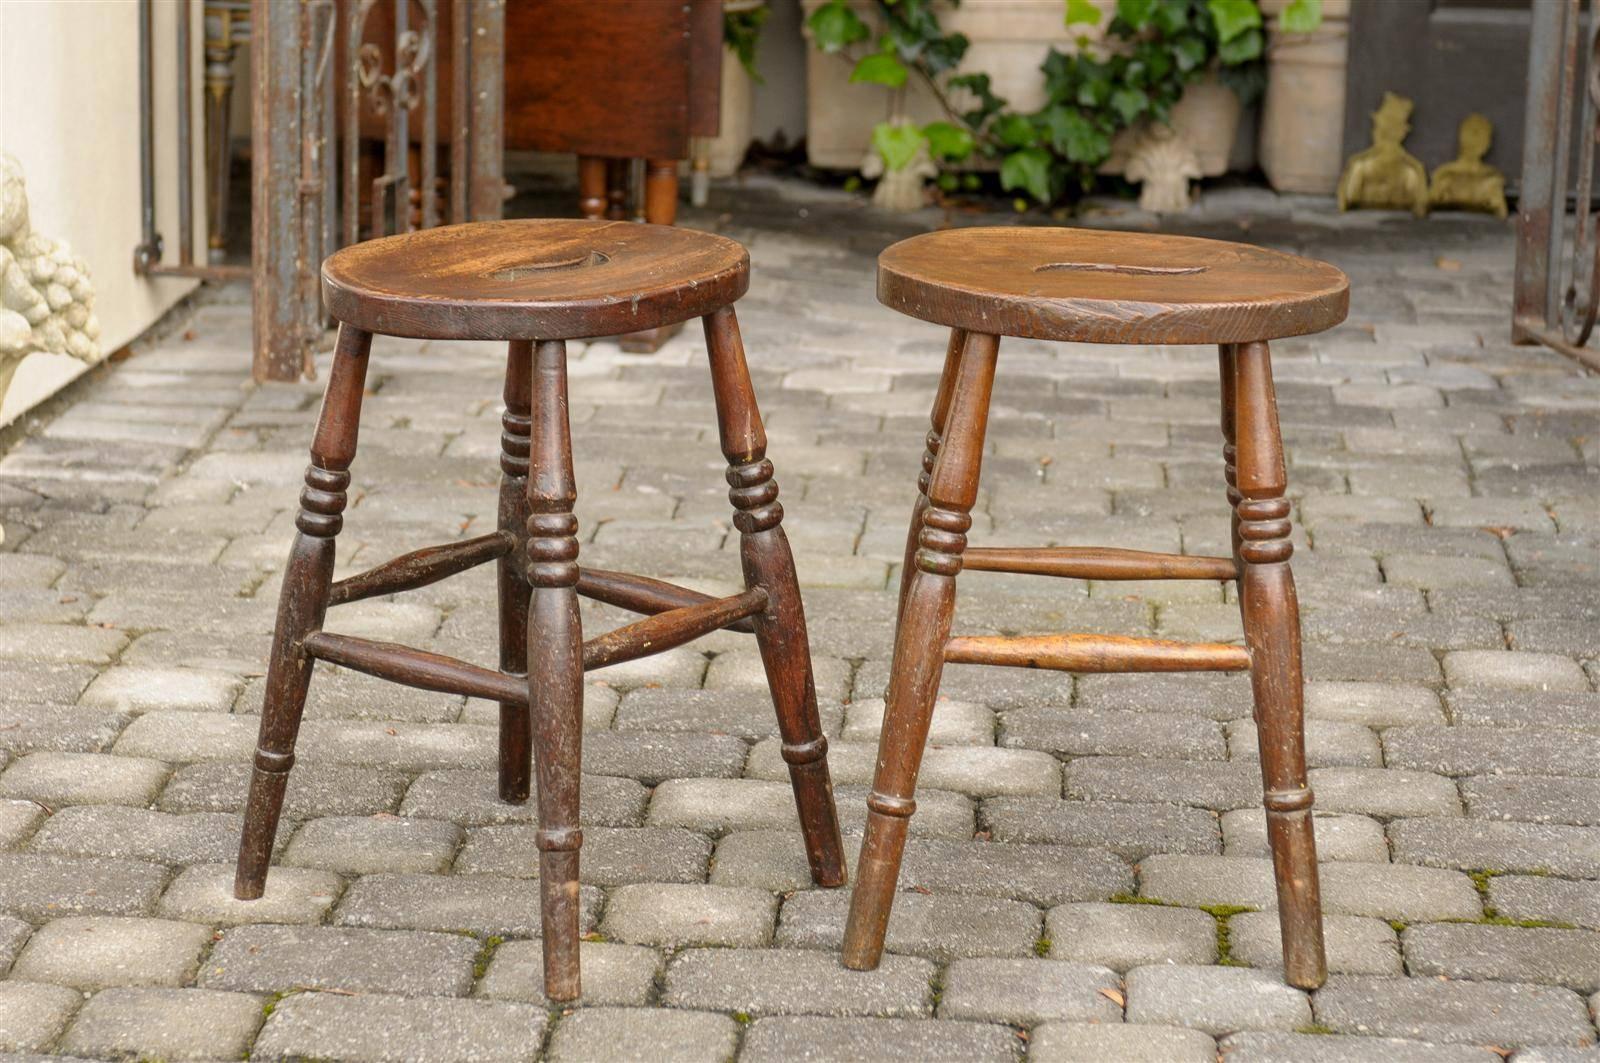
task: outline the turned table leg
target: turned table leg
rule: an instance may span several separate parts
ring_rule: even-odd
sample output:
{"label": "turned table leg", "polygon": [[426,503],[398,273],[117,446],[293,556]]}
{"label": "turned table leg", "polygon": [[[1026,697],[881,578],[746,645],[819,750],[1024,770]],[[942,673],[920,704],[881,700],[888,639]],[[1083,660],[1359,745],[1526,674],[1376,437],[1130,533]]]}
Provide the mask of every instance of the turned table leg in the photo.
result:
{"label": "turned table leg", "polygon": [[854,969],[874,969],[880,959],[911,815],[915,812],[914,788],[941,676],[954,606],[956,581],[978,492],[979,473],[998,348],[996,335],[969,334],[965,339],[943,439],[930,479],[926,505],[922,510],[918,549],[904,586],[876,770],[843,949],[843,964]]}
{"label": "turned table leg", "polygon": [[[530,454],[532,345],[529,341],[513,341],[509,346],[504,391],[505,411],[502,417],[501,479],[497,527],[522,539],[528,526],[528,479]],[[516,675],[527,674],[528,617],[531,589],[527,581],[525,551],[518,549],[497,559],[497,585],[501,671]],[[505,801],[516,803],[527,801],[530,791],[532,720],[530,707],[503,701],[500,706],[499,757],[499,795]]]}
{"label": "turned table leg", "polygon": [[262,896],[314,663],[304,650],[304,637],[321,629],[327,609],[335,561],[335,538],[341,529],[350,478],[348,470],[356,451],[359,419],[372,334],[344,325],[340,330],[330,377],[324,396],[296,520],[297,533],[284,572],[274,635],[269,659],[261,721],[236,870],[235,897],[248,900]]}
{"label": "turned table leg", "polygon": [[528,582],[532,588],[527,633],[529,698],[535,733],[544,970],[547,997],[560,1001],[576,999],[581,993],[579,970],[579,853],[583,837],[579,824],[583,683],[582,634],[576,585],[579,577],[577,523],[572,511],[576,496],[569,426],[565,343],[543,340],[534,346],[527,532]]}
{"label": "turned table leg", "polygon": [[1326,976],[1318,874],[1304,741],[1301,637],[1294,580],[1288,562],[1292,553],[1290,503],[1285,497],[1286,475],[1267,343],[1237,344],[1234,355],[1239,554],[1241,561],[1240,602],[1251,667],[1268,833],[1277,886],[1286,978],[1290,984],[1309,989],[1321,986]]}

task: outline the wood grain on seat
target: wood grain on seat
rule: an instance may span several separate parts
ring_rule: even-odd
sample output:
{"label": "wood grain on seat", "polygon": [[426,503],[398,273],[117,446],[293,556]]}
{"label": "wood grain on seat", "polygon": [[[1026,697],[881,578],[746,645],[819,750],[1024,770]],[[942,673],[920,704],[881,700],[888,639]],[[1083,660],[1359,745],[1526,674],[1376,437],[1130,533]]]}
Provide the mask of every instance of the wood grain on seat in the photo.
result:
{"label": "wood grain on seat", "polygon": [[323,297],[333,317],[356,328],[392,336],[457,340],[573,339],[632,332],[704,316],[738,299],[748,287],[749,256],[740,244],[713,234],[665,226],[598,220],[554,219],[481,222],[402,234],[346,247],[325,260],[322,273]]}
{"label": "wood grain on seat", "polygon": [[912,317],[971,332],[1064,341],[1118,344],[1211,344],[1267,340],[1322,331],[1344,320],[1348,309],[1348,278],[1335,267],[1286,253],[1240,244],[1185,237],[1052,227],[978,227],[931,232],[896,243],[879,257],[878,296],[882,303]]}

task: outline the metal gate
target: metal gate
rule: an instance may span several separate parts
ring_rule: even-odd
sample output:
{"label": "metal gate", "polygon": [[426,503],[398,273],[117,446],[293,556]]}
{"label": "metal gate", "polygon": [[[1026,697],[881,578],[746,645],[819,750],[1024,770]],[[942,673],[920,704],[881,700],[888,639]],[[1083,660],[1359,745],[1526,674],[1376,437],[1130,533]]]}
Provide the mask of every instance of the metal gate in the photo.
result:
{"label": "metal gate", "polygon": [[[503,195],[503,84],[505,0],[382,0],[318,0],[253,0],[251,7],[252,85],[252,238],[254,373],[257,379],[293,380],[311,371],[312,355],[327,333],[319,291],[319,264],[331,251],[360,240],[439,224],[500,217]],[[368,177],[363,172],[363,117],[381,119],[381,165]],[[440,74],[448,41],[449,114],[440,115]],[[371,26],[387,24],[393,39],[372,40]],[[448,143],[446,173],[440,174],[441,142]]]}
{"label": "metal gate", "polygon": [[[1512,337],[1515,342],[1545,344],[1600,370],[1600,355],[1585,348],[1600,312],[1600,220],[1593,208],[1593,181],[1600,116],[1600,0],[1591,0],[1586,26],[1580,0],[1546,0],[1533,6],[1522,179],[1518,213]],[[1570,183],[1574,185],[1575,215],[1569,232],[1567,212]],[[1581,108],[1581,121],[1574,127],[1575,110]],[[1576,138],[1576,181],[1572,179]]]}

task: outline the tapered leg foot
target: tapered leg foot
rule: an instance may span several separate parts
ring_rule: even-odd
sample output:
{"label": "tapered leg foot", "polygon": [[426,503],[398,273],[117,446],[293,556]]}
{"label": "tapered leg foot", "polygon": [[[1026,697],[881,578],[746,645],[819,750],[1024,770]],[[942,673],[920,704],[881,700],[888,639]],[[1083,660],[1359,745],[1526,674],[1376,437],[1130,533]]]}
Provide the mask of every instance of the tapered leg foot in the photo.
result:
{"label": "tapered leg foot", "polygon": [[1286,981],[1307,990],[1321,986],[1326,977],[1319,881],[1312,818],[1313,797],[1307,778],[1303,713],[1303,686],[1298,605],[1289,561],[1292,551],[1289,501],[1284,498],[1286,478],[1268,351],[1266,343],[1237,344],[1234,356],[1238,555],[1242,563],[1239,586],[1243,625],[1252,660],[1251,673],[1264,786],[1264,805],[1277,889]]}
{"label": "tapered leg foot", "polygon": [[350,478],[348,470],[355,454],[361,402],[372,335],[344,326],[340,331],[335,357],[315,434],[296,521],[297,534],[286,564],[266,681],[263,708],[236,869],[235,896],[243,901],[262,897],[314,662],[304,653],[304,637],[321,629],[329,600],[335,557],[335,538],[341,529]]}
{"label": "tapered leg foot", "polygon": [[[923,502],[920,496],[913,516],[918,546],[903,579],[899,619],[873,788],[868,800],[868,815],[844,939],[842,960],[847,967],[864,971],[877,966],[882,952],[911,815],[915,812],[914,789],[941,677],[954,606],[956,575],[960,570],[975,501],[998,346],[995,336],[972,334],[963,336],[952,390],[941,386],[941,401],[949,401],[948,419]],[[935,426],[941,415],[936,404]]]}
{"label": "tapered leg foot", "polygon": [[752,620],[777,715],[784,759],[787,763],[813,880],[825,888],[841,885],[847,880],[842,843],[815,691],[804,611],[790,548],[781,526],[783,514],[771,462],[765,458],[766,438],[750,379],[734,311],[728,306],[704,319],[723,452],[726,458],[735,525],[741,536],[741,555],[746,585],[767,590],[769,606]]}

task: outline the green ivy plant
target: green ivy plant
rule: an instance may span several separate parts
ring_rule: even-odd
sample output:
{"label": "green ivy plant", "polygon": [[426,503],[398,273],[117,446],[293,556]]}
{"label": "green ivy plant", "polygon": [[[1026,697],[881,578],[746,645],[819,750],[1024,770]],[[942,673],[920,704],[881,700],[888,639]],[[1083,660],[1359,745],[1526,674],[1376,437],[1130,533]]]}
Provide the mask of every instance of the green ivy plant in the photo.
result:
{"label": "green ivy plant", "polygon": [[746,9],[723,11],[723,37],[725,45],[732,50],[742,66],[756,84],[764,84],[764,80],[757,70],[755,63],[761,31],[770,14],[770,8],[764,4]]}
{"label": "green ivy plant", "polygon": [[[923,125],[879,123],[871,140],[889,170],[904,168],[922,148],[947,170],[938,179],[945,190],[978,183],[973,173],[961,178],[947,169],[978,157],[998,160],[1001,187],[1047,205],[1071,193],[1091,190],[1116,133],[1146,118],[1165,123],[1186,85],[1212,70],[1247,103],[1260,94],[1265,82],[1263,20],[1256,0],[1118,0],[1101,48],[1081,36],[1073,55],[1051,48],[1041,66],[1046,88],[1045,105],[1029,113],[1018,112],[994,93],[987,73],[952,74],[970,43],[962,33],[944,33],[931,0],[872,0],[883,28],[876,36],[847,0],[827,0],[807,21],[816,47],[856,58],[850,80],[902,89],[913,76],[927,86],[946,112],[946,118]],[[1281,29],[1306,33],[1321,24],[1321,0],[1293,0],[1279,17]],[[1089,0],[1065,0],[1063,17],[1067,27],[1096,27],[1105,13]],[[950,95],[963,89],[972,105],[958,111]]]}

